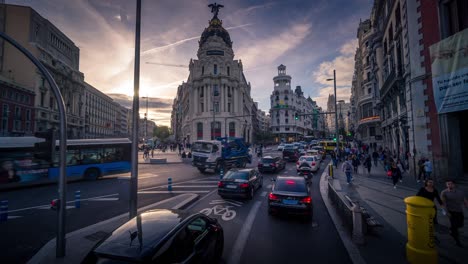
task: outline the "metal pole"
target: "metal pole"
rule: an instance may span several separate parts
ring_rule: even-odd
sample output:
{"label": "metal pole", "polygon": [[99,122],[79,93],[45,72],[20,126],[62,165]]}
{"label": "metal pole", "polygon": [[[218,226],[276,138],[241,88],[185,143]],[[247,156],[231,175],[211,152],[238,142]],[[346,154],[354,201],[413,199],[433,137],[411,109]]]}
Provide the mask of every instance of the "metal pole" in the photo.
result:
{"label": "metal pole", "polygon": [[338,151],[340,148],[338,132],[338,123],[337,106],[337,101],[336,84],[336,71],[334,70],[333,72],[334,76],[333,81],[334,79],[334,94],[335,114],[335,134],[337,145]]}
{"label": "metal pole", "polygon": [[146,98],[146,111],[145,126],[145,137],[146,141],[148,138],[147,131],[148,133],[147,127],[148,129],[148,117],[149,119],[148,112],[148,95]]}
{"label": "metal pole", "polygon": [[65,208],[66,202],[66,185],[67,181],[66,176],[66,144],[67,139],[66,135],[67,127],[67,119],[65,109],[65,104],[59,88],[53,78],[44,65],[27,50],[14,40],[3,32],[0,32],[0,36],[15,47],[34,63],[34,64],[40,71],[47,80],[54,95],[56,100],[59,113],[60,129],[59,166],[58,197],[60,201],[57,213],[58,221],[57,228],[56,251],[56,257],[64,257],[66,249],[65,229],[66,221],[66,212]]}
{"label": "metal pole", "polygon": [[141,11],[141,0],[137,0],[136,17],[135,40],[135,53],[134,76],[134,85],[133,108],[133,130],[132,141],[131,174],[130,185],[129,216],[130,219],[134,218],[137,214],[137,197],[138,175],[138,139],[139,105],[139,85],[140,63],[140,45]]}

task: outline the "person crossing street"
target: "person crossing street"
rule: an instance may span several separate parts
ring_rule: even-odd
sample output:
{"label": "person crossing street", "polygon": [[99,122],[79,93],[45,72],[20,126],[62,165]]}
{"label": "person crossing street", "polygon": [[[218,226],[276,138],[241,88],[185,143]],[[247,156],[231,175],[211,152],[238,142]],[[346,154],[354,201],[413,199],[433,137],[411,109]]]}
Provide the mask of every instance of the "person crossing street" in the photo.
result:
{"label": "person crossing street", "polygon": [[457,189],[454,181],[449,178],[446,182],[447,189],[443,190],[441,194],[441,198],[446,209],[448,216],[450,220],[450,232],[455,241],[457,246],[463,247],[459,237],[459,233],[458,229],[464,226],[464,222],[463,205],[468,209],[468,201],[465,195],[462,190]]}

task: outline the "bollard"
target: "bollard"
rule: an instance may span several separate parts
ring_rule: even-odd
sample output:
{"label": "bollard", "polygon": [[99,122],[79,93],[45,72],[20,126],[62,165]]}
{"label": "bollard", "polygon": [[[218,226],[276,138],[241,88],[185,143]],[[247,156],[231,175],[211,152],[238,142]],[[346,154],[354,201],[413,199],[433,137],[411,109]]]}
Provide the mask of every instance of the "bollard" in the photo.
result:
{"label": "bollard", "polygon": [[75,208],[80,208],[81,194],[82,193],[78,190],[79,191],[75,191]]}
{"label": "bollard", "polygon": [[331,176],[333,179],[333,165],[331,164],[329,164],[328,168],[329,166],[329,172],[328,173],[330,178]]}
{"label": "bollard", "polygon": [[422,197],[414,196],[403,199],[406,204],[407,222],[408,241],[406,245],[406,256],[409,263],[437,263],[438,261],[437,250],[434,241],[434,226],[433,219],[435,214],[434,203],[430,200]]}
{"label": "bollard", "polygon": [[220,173],[220,179],[223,179],[224,175],[224,171],[222,167],[221,166]]}
{"label": "bollard", "polygon": [[352,238],[354,242],[355,243],[359,245],[363,245],[365,241],[364,240],[363,230],[362,217],[362,212],[360,206],[358,202],[352,202],[353,205],[351,209],[352,213],[353,223],[353,229]]}
{"label": "bollard", "polygon": [[0,221],[7,221],[8,219],[8,200],[2,200],[0,206]]}
{"label": "bollard", "polygon": [[168,191],[171,192],[172,192],[172,178],[168,178]]}

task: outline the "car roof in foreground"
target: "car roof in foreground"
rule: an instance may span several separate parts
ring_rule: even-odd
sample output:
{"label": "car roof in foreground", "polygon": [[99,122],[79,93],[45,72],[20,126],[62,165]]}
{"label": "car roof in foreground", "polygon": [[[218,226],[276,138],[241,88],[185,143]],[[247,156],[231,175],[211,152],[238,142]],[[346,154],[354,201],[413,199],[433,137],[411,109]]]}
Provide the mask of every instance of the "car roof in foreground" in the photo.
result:
{"label": "car roof in foreground", "polygon": [[99,255],[108,256],[113,256],[130,259],[141,260],[149,254],[152,254],[154,249],[158,247],[167,235],[170,232],[186,219],[188,219],[192,214],[175,210],[159,209],[145,212],[130,220],[116,230],[101,244],[93,251]]}

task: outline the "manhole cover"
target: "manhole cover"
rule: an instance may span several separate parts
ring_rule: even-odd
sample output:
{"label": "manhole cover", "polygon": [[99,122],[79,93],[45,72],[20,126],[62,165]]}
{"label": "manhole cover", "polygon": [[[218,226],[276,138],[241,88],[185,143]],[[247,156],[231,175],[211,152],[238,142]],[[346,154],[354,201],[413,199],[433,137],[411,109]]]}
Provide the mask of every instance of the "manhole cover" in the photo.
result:
{"label": "manhole cover", "polygon": [[103,231],[100,231],[96,232],[90,235],[84,237],[87,239],[94,242],[97,241],[101,240],[102,239],[108,235],[108,233]]}

